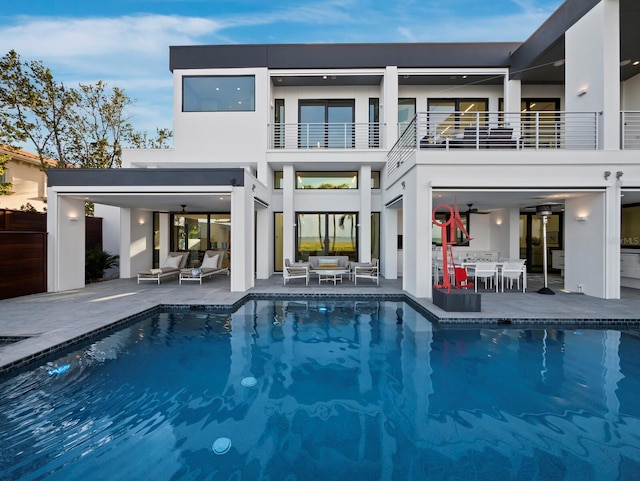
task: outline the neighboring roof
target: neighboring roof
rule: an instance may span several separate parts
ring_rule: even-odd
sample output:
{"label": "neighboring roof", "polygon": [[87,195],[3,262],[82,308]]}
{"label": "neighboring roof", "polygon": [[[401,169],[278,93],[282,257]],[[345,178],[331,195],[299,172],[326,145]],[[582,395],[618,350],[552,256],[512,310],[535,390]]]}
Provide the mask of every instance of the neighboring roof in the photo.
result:
{"label": "neighboring roof", "polygon": [[[9,154],[14,159],[23,161],[29,163],[40,165],[40,159],[38,155],[18,149],[14,149],[3,144],[0,148],[0,154]],[[55,167],[59,164],[56,160],[44,157],[44,163],[50,166]]]}

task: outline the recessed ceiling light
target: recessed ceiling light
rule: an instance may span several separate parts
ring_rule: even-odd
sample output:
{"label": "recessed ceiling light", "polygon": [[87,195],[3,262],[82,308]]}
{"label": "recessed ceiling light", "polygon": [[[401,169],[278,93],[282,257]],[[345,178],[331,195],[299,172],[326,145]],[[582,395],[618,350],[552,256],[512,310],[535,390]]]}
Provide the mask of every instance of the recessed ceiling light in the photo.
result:
{"label": "recessed ceiling light", "polygon": [[620,61],[620,66],[625,66],[631,63],[631,60],[627,59]]}
{"label": "recessed ceiling light", "polygon": [[564,65],[565,64],[565,60],[564,59],[560,59],[556,61],[553,64],[554,67],[559,67]]}
{"label": "recessed ceiling light", "polygon": [[637,60],[633,62],[632,65],[634,66],[638,66],[640,63],[640,61]]}

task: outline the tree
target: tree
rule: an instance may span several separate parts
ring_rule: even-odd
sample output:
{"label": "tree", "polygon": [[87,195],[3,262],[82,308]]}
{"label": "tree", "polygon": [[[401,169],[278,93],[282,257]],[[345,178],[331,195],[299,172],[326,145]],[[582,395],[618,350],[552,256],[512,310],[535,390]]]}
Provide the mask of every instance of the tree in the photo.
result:
{"label": "tree", "polygon": [[99,81],[95,84],[80,84],[78,89],[69,88],[55,81],[50,70],[39,61],[22,61],[16,51],[12,50],[0,59],[0,142],[8,144],[30,141],[35,147],[44,172],[47,167],[45,157],[57,159],[59,167],[102,168],[121,167],[122,146],[145,148],[166,148],[173,133],[167,129],[156,129],[157,138],[151,138],[145,133],[136,132],[131,124],[127,110],[133,103],[122,88],[114,87],[109,91],[105,82]]}
{"label": "tree", "polygon": [[12,50],[0,60],[0,118],[3,140],[8,143],[30,141],[35,147],[41,163],[41,170],[46,170],[45,157],[56,158],[60,166],[65,166],[65,147],[68,141],[69,123],[78,100],[77,92],[55,81],[50,70],[39,61],[23,62],[15,51]]}
{"label": "tree", "polygon": [[78,102],[74,111],[67,156],[65,160],[75,166],[85,168],[108,168],[121,167],[122,141],[133,136],[133,128],[129,121],[130,117],[125,113],[126,109],[132,102],[122,89],[115,87],[108,93],[104,82],[100,81],[94,85],[80,84]]}
{"label": "tree", "polygon": [[132,147],[142,149],[146,148],[153,149],[162,149],[170,147],[169,142],[173,136],[173,132],[171,130],[164,128],[156,128],[156,135],[154,138],[150,138],[146,132],[134,132],[128,140]]}

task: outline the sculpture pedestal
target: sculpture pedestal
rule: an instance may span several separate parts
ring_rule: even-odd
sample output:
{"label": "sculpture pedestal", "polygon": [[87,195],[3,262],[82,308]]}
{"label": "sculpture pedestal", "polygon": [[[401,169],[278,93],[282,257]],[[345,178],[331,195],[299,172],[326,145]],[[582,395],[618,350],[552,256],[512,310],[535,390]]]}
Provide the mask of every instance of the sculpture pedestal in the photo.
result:
{"label": "sculpture pedestal", "polygon": [[445,289],[441,289],[433,288],[433,304],[447,312],[481,312],[481,295],[478,293],[464,289],[458,289],[452,288],[448,294]]}

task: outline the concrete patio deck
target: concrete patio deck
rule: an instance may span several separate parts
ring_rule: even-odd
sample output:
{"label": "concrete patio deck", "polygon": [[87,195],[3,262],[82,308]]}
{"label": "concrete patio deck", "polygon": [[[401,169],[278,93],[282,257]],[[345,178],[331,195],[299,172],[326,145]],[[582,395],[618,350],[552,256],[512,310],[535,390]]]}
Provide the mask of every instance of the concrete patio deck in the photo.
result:
{"label": "concrete patio deck", "polygon": [[[166,280],[159,285],[137,284],[136,279],[119,279],[89,285],[82,289],[62,292],[37,294],[0,301],[0,375],[101,332],[107,332],[123,320],[160,305],[207,306],[213,305],[231,307],[248,296],[299,297],[355,297],[359,296],[379,298],[403,296],[402,280],[380,280],[380,286],[368,281],[357,285],[347,281],[335,286],[331,283],[319,284],[312,282],[307,287],[302,280],[294,280],[283,287],[281,275],[275,275],[270,279],[256,281],[256,287],[245,293],[233,293],[229,291],[229,277],[216,276],[200,285],[179,285],[177,278]],[[528,292],[512,291],[501,293],[482,291],[482,312],[467,313],[445,312],[435,306],[430,299],[406,296],[416,306],[439,323],[512,324],[520,327],[533,324],[548,325],[568,325],[581,324],[615,326],[640,326],[640,290],[623,289],[621,300],[604,300],[584,295],[562,293],[556,279],[550,279],[549,285],[557,295],[540,295],[536,291],[541,285],[536,276],[530,276]]]}

